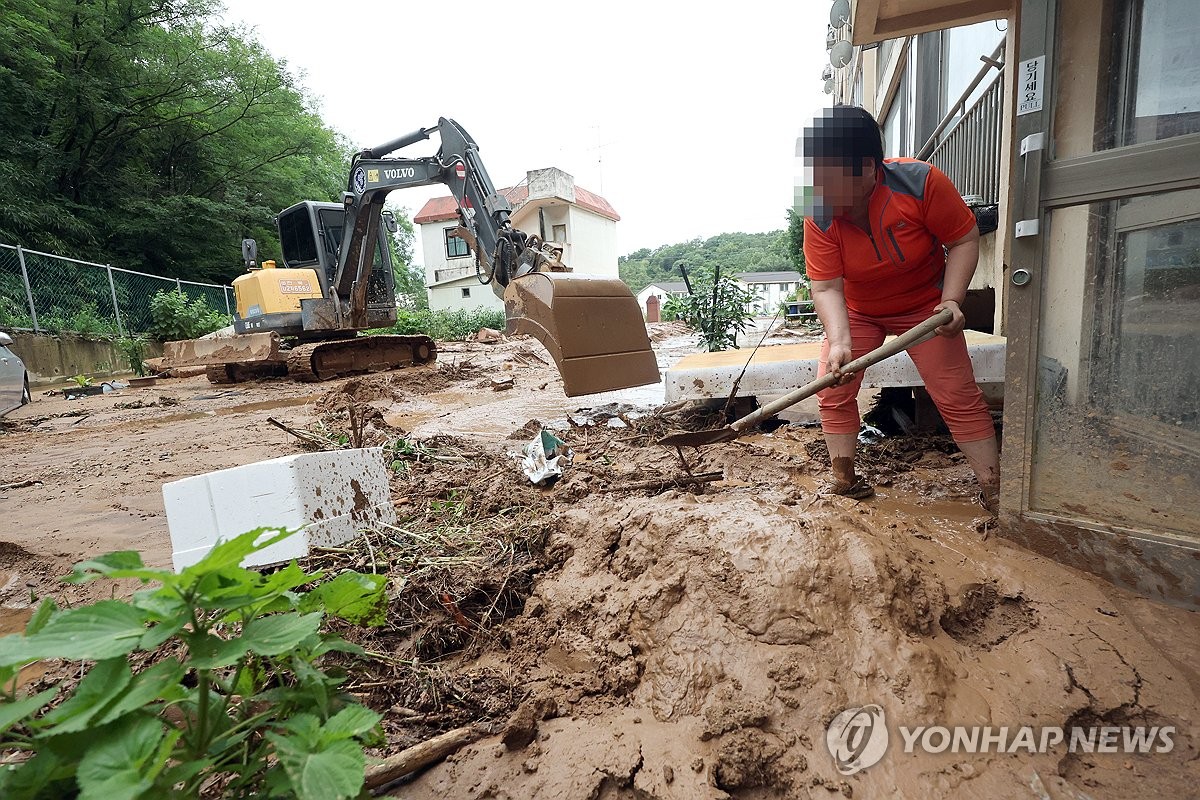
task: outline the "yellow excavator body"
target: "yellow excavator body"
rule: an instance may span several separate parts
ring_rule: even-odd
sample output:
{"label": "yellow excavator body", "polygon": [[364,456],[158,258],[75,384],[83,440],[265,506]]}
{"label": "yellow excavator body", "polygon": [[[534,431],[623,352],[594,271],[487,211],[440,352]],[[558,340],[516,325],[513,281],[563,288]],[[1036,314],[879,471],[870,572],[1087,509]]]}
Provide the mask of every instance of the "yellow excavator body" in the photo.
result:
{"label": "yellow excavator body", "polygon": [[238,315],[242,320],[267,314],[284,313],[301,313],[301,299],[322,297],[321,285],[315,269],[299,269],[277,268],[274,261],[264,261],[260,268],[248,272],[235,279],[233,283]]}

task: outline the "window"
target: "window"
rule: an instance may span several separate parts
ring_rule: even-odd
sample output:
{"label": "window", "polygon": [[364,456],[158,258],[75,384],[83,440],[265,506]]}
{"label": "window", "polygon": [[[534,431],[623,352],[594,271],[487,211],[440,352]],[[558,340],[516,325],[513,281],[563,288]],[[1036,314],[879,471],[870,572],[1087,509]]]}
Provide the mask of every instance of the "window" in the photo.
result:
{"label": "window", "polygon": [[469,298],[471,295],[471,291],[470,287],[462,287],[461,290],[461,298]]}
{"label": "window", "polygon": [[[983,66],[980,56],[990,56],[1005,35],[994,20],[950,29],[942,31],[942,90],[940,116],[945,115],[949,110],[950,105],[956,102]],[[968,110],[996,78],[996,73],[987,75],[973,91],[965,106]]]}
{"label": "window", "polygon": [[470,254],[466,241],[460,237],[453,234],[454,228],[444,228],[446,255],[448,259],[464,257]]}
{"label": "window", "polygon": [[314,263],[318,260],[317,247],[307,207],[303,206],[279,217],[278,226],[285,263],[289,266]]}
{"label": "window", "polygon": [[778,286],[780,291],[785,292],[790,291],[790,284],[786,283],[779,283]]}
{"label": "window", "polygon": [[883,121],[884,143],[884,154],[886,158],[900,157],[906,155],[906,139],[905,134],[907,123],[907,72],[906,72],[892,101],[891,106]]}
{"label": "window", "polygon": [[1114,146],[1140,144],[1192,133],[1200,132],[1200,67],[1193,53],[1200,30],[1200,15],[1196,15],[1194,2],[1187,0],[1144,0],[1140,3],[1128,3],[1125,18],[1126,29],[1137,33],[1127,39],[1136,44],[1132,52],[1123,53],[1125,86],[1118,100],[1123,106],[1122,118],[1114,121],[1124,129],[1116,132]]}
{"label": "window", "polygon": [[567,241],[567,233],[565,224],[557,224],[552,226],[552,241],[565,244]]}

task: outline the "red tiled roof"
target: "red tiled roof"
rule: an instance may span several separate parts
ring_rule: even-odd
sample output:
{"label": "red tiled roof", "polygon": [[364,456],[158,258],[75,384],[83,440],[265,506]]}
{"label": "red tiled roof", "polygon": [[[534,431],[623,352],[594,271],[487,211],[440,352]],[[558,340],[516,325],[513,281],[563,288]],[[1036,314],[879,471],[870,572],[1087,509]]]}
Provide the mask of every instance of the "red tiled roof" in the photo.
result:
{"label": "red tiled roof", "polygon": [[[445,196],[431,199],[425,203],[413,219],[414,224],[423,224],[457,219],[457,204],[452,196]],[[606,199],[576,185],[575,190],[576,197],[575,205],[614,221],[620,221],[620,216]],[[528,185],[504,188],[499,190],[509,201],[517,209],[528,200]]]}
{"label": "red tiled roof", "polygon": [[457,219],[457,205],[453,196],[430,198],[413,219],[413,224],[422,224]]}

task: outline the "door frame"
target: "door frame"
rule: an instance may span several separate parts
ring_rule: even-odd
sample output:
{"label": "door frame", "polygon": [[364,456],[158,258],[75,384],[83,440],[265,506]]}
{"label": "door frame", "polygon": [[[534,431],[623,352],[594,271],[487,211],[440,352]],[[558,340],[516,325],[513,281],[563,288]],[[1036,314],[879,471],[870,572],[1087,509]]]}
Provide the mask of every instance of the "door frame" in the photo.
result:
{"label": "door frame", "polygon": [[[1200,608],[1200,549],[1195,542],[1165,531],[1132,530],[1029,509],[1037,403],[1044,236],[1029,229],[1045,233],[1048,213],[1057,208],[1200,186],[1200,134],[1191,134],[1140,145],[1124,146],[1059,161],[1051,160],[1056,100],[1056,22],[1059,0],[1023,0],[1017,12],[1017,63],[1044,56],[1041,110],[1016,116],[1011,165],[1012,211],[1010,215],[1011,259],[1004,276],[1011,284],[1005,289],[1007,342],[1000,531],[1003,536],[1066,564],[1100,575],[1133,591],[1178,605]],[[1023,147],[1023,143],[1037,144],[1036,135],[1043,134],[1040,148]],[[1028,275],[1024,286],[1013,278]]]}

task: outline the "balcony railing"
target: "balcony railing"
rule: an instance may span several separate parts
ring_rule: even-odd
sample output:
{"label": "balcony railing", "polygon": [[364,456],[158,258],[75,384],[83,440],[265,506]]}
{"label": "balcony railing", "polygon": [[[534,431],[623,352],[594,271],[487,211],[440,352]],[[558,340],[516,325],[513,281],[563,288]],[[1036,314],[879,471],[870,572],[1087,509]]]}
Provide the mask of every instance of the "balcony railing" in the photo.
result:
{"label": "balcony railing", "polygon": [[947,174],[961,194],[978,196],[984,205],[999,203],[999,173],[1003,118],[1003,84],[1002,73],[994,75],[991,84],[971,107],[963,112],[964,103],[993,68],[1004,66],[997,58],[1003,56],[1003,42],[986,62],[975,79],[937,127],[934,133],[917,154],[918,158],[929,161]]}

